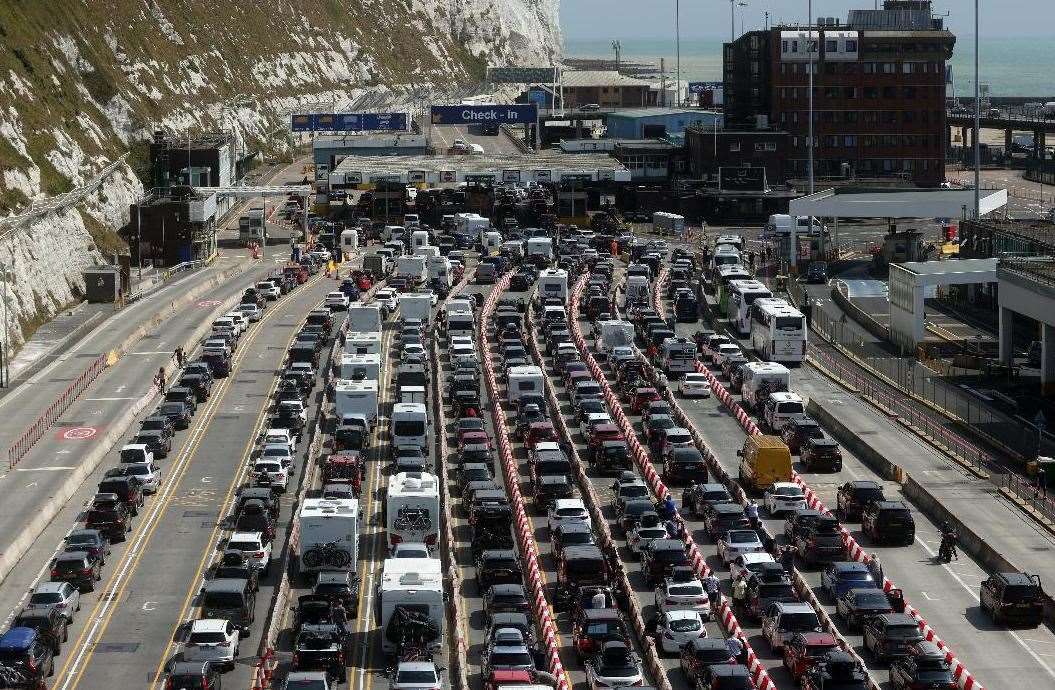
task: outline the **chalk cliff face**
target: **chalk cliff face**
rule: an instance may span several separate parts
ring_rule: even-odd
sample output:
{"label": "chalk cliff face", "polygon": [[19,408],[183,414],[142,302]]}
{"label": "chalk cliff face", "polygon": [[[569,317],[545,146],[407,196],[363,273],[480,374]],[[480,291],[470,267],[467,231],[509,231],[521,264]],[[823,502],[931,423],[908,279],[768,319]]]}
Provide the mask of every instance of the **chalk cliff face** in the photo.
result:
{"label": "chalk cliff face", "polygon": [[[114,231],[125,223],[128,206],[144,191],[135,171],[145,169],[147,141],[153,131],[231,131],[246,147],[278,152],[291,144],[285,124],[291,111],[310,108],[360,110],[389,108],[469,94],[482,81],[487,65],[549,65],[560,51],[559,0],[227,0],[213,4],[190,0],[64,0],[60,2],[0,1],[0,259],[8,268],[12,323],[18,322],[14,343],[63,307],[79,300],[83,285],[81,271],[122,247]],[[124,156],[124,161],[97,186],[100,170]],[[21,214],[44,205],[57,211],[26,218]]]}

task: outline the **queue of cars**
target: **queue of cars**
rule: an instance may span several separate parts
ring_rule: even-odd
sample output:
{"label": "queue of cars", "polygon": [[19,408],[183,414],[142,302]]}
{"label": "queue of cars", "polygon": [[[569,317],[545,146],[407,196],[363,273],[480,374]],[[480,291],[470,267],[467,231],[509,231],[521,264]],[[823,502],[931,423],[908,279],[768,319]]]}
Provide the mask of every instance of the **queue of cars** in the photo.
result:
{"label": "queue of cars", "polygon": [[[296,285],[281,275],[255,283],[243,293],[241,304],[213,322],[210,334],[203,339],[199,356],[188,363],[161,391],[162,399],[154,411],[141,421],[139,430],[117,451],[117,465],[106,471],[82,517],[82,524],[70,531],[49,565],[47,580],[36,583],[22,610],[15,615],[8,630],[0,638],[0,669],[16,678],[15,685],[35,686],[52,673],[70,624],[84,603],[81,597],[96,590],[114,543],[123,542],[134,527],[134,519],[146,506],[146,496],[158,493],[164,485],[165,473],[161,461],[172,452],[179,431],[188,429],[199,406],[210,400],[216,380],[228,376],[239,340],[269,301],[275,301]],[[191,652],[187,661],[198,661]],[[210,640],[215,631],[207,630]]]}

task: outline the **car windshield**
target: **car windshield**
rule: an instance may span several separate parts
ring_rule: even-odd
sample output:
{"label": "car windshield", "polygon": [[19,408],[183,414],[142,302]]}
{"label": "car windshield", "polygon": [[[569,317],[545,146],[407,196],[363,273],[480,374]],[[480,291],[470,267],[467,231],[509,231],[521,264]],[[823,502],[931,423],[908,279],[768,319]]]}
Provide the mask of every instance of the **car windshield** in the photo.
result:
{"label": "car windshield", "polygon": [[203,677],[200,675],[173,675],[169,677],[169,683],[166,687],[171,687],[180,690],[200,690],[203,686]]}
{"label": "car windshield", "polygon": [[864,488],[856,490],[856,499],[861,502],[867,502],[875,500],[883,500],[884,496],[882,489],[878,488]]}
{"label": "car windshield", "polygon": [[885,631],[886,638],[894,639],[911,639],[919,637],[920,635],[918,628],[914,625],[897,625],[893,626],[888,626]]}
{"label": "car windshield", "polygon": [[61,561],[57,561],[53,567],[56,570],[60,572],[69,572],[78,571],[85,567],[85,563],[79,560],[63,560]]}
{"label": "car windshield", "polygon": [[1036,601],[1039,597],[1039,593],[1036,587],[1029,585],[1021,585],[1019,586],[1009,586],[1005,588],[1003,598],[1006,603],[1022,603]]}
{"label": "car windshield", "polygon": [[808,631],[819,627],[819,623],[817,615],[811,612],[785,614],[781,616],[781,625],[785,630],[792,631]]}
{"label": "car windshield", "polygon": [[606,663],[599,669],[599,673],[605,677],[624,678],[632,677],[638,675],[638,669],[627,662],[624,661],[611,664]]}
{"label": "car windshield", "polygon": [[845,572],[840,573],[840,579],[844,581],[866,581],[870,579],[871,575],[867,572],[856,570]]}
{"label": "car windshield", "polygon": [[786,497],[803,497],[803,491],[797,487],[778,487],[774,492],[775,496]]}
{"label": "car windshield", "polygon": [[655,553],[655,560],[660,563],[669,564],[677,564],[687,562],[687,558],[683,549],[664,549]]}
{"label": "car windshield", "polygon": [[246,551],[258,551],[261,547],[258,541],[230,541],[227,548],[231,550]]}
{"label": "car windshield", "polygon": [[219,644],[226,641],[226,637],[222,632],[216,631],[201,631],[197,632],[192,632],[190,636],[189,643],[194,644]]}
{"label": "car windshield", "polygon": [[32,605],[56,604],[61,602],[62,598],[60,594],[56,592],[38,592],[31,595],[29,602]]}
{"label": "car windshield", "polygon": [[263,450],[262,456],[267,457],[288,457],[289,453],[288,448],[282,447],[270,447]]}
{"label": "car windshield", "polygon": [[435,671],[429,670],[402,670],[397,672],[396,684],[437,684],[437,679]]}
{"label": "car windshield", "polygon": [[638,532],[639,537],[643,539],[652,539],[665,538],[668,534],[665,528],[656,527],[640,528]]}
{"label": "car windshield", "polygon": [[604,623],[594,623],[589,625],[586,630],[586,634],[591,636],[614,635],[622,635],[622,626],[616,622],[606,622]]}
{"label": "car windshield", "polygon": [[674,596],[702,596],[704,592],[702,585],[693,583],[689,584],[685,584],[673,585],[668,588],[668,594]]}
{"label": "car windshield", "polygon": [[889,601],[883,592],[876,590],[877,591],[859,592],[855,593],[855,601],[857,606],[861,608],[889,608]]}
{"label": "car windshield", "polygon": [[702,627],[701,621],[698,618],[694,617],[692,618],[678,618],[670,621],[669,627],[672,632],[692,632],[699,631]]}
{"label": "car windshield", "polygon": [[728,533],[730,542],[735,544],[758,543],[758,538],[756,534],[752,532],[742,531],[734,531]]}
{"label": "car windshield", "polygon": [[647,497],[649,492],[647,487],[642,485],[629,485],[621,488],[620,491],[620,495],[625,499],[631,499]]}
{"label": "car windshield", "polygon": [[821,658],[826,656],[830,652],[838,646],[834,644],[814,645],[810,645],[805,648],[806,656],[812,658]]}
{"label": "car windshield", "polygon": [[329,687],[327,681],[323,679],[295,679],[288,680],[285,686],[286,690],[325,690]]}
{"label": "car windshield", "polygon": [[240,594],[236,592],[207,592],[204,596],[203,605],[204,608],[233,609],[241,608],[242,602],[242,598]]}
{"label": "car windshield", "polygon": [[759,585],[758,594],[759,598],[784,599],[795,599],[793,585],[781,583],[766,583]]}
{"label": "car windshield", "polygon": [[95,545],[98,541],[97,537],[91,534],[74,534],[67,538],[67,544],[74,545]]}
{"label": "car windshield", "polygon": [[649,421],[649,425],[654,428],[665,429],[673,428],[675,425],[674,421],[669,416],[663,415],[653,415]]}
{"label": "car windshield", "polygon": [[952,683],[952,678],[951,671],[947,668],[942,669],[936,668],[919,668],[917,672],[917,680],[923,683],[929,683],[940,684],[944,686]]}
{"label": "car windshield", "polygon": [[573,507],[569,508],[561,508],[556,511],[556,516],[564,518],[564,517],[579,518],[585,517],[585,510],[577,507]]}
{"label": "car windshield", "polygon": [[491,664],[496,667],[509,666],[533,666],[533,660],[530,654],[526,652],[516,652],[496,651],[490,658]]}
{"label": "car windshield", "polygon": [[153,470],[151,466],[145,464],[136,464],[125,469],[130,474],[140,476],[152,474]]}

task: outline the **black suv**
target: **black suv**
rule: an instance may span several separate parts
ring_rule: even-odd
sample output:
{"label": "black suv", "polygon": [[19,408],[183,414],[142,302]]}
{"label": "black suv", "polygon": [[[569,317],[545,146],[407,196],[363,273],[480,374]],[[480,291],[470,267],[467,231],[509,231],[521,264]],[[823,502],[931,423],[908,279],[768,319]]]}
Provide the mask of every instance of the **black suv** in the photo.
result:
{"label": "black suv", "polygon": [[837,497],[837,514],[842,521],[860,520],[864,508],[867,503],[875,501],[884,501],[885,497],[881,485],[877,482],[869,480],[857,480],[844,483],[838,490]]}
{"label": "black suv", "polygon": [[656,539],[645,545],[641,550],[641,568],[649,587],[654,587],[664,580],[675,567],[689,565],[684,543],[675,539]]}
{"label": "black suv", "polygon": [[841,650],[835,650],[828,653],[825,659],[811,667],[803,676],[801,680],[801,690],[866,690],[870,686],[868,674],[850,654]]}
{"label": "black suv", "polygon": [[94,556],[88,551],[62,551],[51,562],[50,578],[51,582],[68,582],[77,587],[81,593],[94,591],[95,585],[102,578],[102,567],[100,557]]}
{"label": "black suv", "polygon": [[133,516],[137,515],[140,508],[144,506],[145,501],[142,486],[137,478],[126,476],[121,477],[105,477],[98,485],[98,494],[115,494]]}
{"label": "black suv", "polygon": [[910,545],[914,542],[915,530],[915,524],[910,509],[901,501],[883,501],[869,502],[864,508],[862,514],[862,531],[870,537],[876,544],[887,543],[895,543],[905,545]]}
{"label": "black suv", "polygon": [[794,542],[799,557],[808,565],[843,560],[847,554],[840,525],[836,518],[829,516],[821,516],[816,519],[808,526],[797,532]]}
{"label": "black suv", "polygon": [[220,688],[221,678],[218,667],[208,661],[198,661],[192,662],[180,661],[172,664],[167,679],[165,688]]}
{"label": "black suv", "polygon": [[11,622],[11,628],[30,628],[36,631],[40,637],[51,649],[54,654],[59,655],[62,643],[67,642],[69,619],[56,608],[27,609],[22,611]]}
{"label": "black suv", "polygon": [[480,591],[485,591],[488,587],[498,584],[523,584],[523,573],[519,562],[513,550],[493,550],[489,549],[481,552],[475,563],[477,584]]}
{"label": "black suv", "polygon": [[863,624],[863,644],[874,656],[878,660],[883,661],[908,655],[913,646],[924,640],[915,620],[907,614],[901,613],[888,613],[868,619]]}
{"label": "black suv", "polygon": [[1043,622],[1045,606],[1043,593],[1038,576],[1024,573],[1007,572],[994,574],[982,582],[980,589],[980,607],[992,616],[994,623],[1035,628]]}
{"label": "black suv", "polygon": [[701,452],[695,448],[675,448],[665,457],[662,476],[664,481],[669,485],[675,483],[686,483],[693,481],[705,484],[708,480],[708,473],[707,464]]}
{"label": "black suv", "polygon": [[111,542],[124,541],[126,533],[131,530],[131,517],[125,505],[116,494],[109,494],[103,493],[95,496],[85,518],[85,528],[96,530],[108,536]]}
{"label": "black suv", "polygon": [[742,507],[734,503],[704,504],[703,517],[705,529],[712,541],[716,542],[719,537],[730,530],[741,529],[750,529],[749,522],[744,514]]}
{"label": "black suv", "polygon": [[889,677],[892,688],[896,690],[922,690],[926,689],[941,690],[957,686],[950,664],[946,659],[946,653],[933,642],[924,641],[914,645],[908,656],[902,657],[891,664]]}

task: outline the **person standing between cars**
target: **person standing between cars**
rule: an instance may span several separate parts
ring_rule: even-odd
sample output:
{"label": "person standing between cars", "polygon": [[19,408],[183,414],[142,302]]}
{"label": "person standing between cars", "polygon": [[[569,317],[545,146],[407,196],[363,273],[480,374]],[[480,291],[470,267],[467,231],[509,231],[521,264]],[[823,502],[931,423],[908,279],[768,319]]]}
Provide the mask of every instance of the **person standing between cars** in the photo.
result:
{"label": "person standing between cars", "polygon": [[708,597],[712,612],[717,613],[720,597],[720,580],[714,573],[714,571],[710,571],[704,579],[702,584]]}
{"label": "person standing between cars", "polygon": [[733,584],[733,596],[734,604],[738,604],[742,605],[745,603],[747,591],[747,585],[746,576],[742,574]]}
{"label": "person standing between cars", "polygon": [[759,521],[759,512],[757,503],[753,500],[752,500],[745,506],[744,513],[750,524],[753,529],[757,529]]}
{"label": "person standing between cars", "polygon": [[736,636],[727,637],[726,643],[727,649],[730,655],[739,661],[744,649],[743,643]]}
{"label": "person standing between cars", "polygon": [[780,558],[781,566],[790,574],[794,570],[795,564],[795,550],[793,546],[788,545],[781,551]]}
{"label": "person standing between cars", "polygon": [[875,553],[871,553],[868,564],[869,570],[875,580],[881,587],[884,580],[883,567],[878,555]]}
{"label": "person standing between cars", "polygon": [[607,600],[605,594],[602,590],[598,590],[591,598],[591,608],[596,609],[602,609],[606,608]]}

